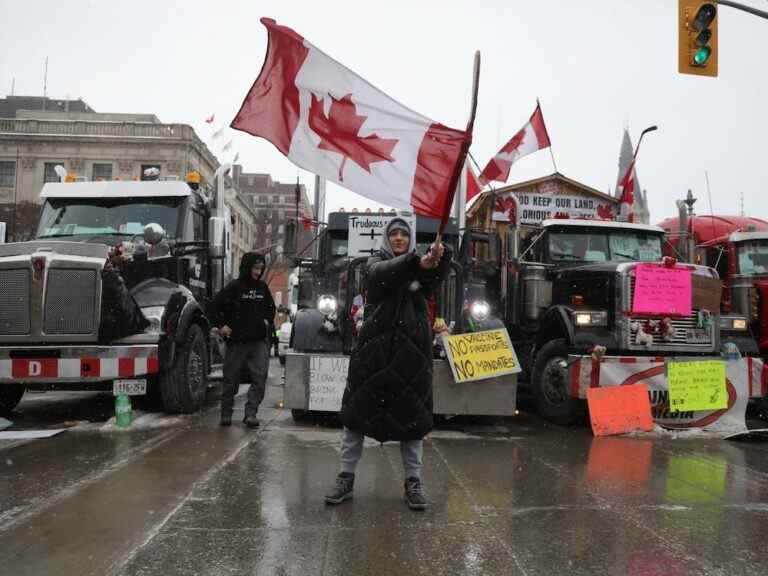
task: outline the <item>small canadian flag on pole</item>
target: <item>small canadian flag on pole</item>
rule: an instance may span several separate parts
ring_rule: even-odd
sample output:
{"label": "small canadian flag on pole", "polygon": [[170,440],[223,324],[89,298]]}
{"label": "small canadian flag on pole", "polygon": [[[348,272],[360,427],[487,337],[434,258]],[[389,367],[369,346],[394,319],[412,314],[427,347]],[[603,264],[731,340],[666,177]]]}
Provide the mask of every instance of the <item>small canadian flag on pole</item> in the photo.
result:
{"label": "small canadian flag on pole", "polygon": [[248,93],[231,127],[269,140],[295,164],[370,199],[397,209],[412,210],[418,214],[442,219],[448,212],[471,137],[471,129],[463,131],[446,127],[403,106],[353,72],[318,49],[293,30],[267,18],[261,18],[269,37],[268,51],[261,72]]}
{"label": "small canadian flag on pole", "polygon": [[634,186],[635,164],[634,157],[628,168],[619,185],[620,199],[620,218],[629,222],[634,222]]}
{"label": "small canadian flag on pole", "polygon": [[480,176],[481,183],[485,184],[492,181],[507,182],[512,164],[520,158],[537,151],[551,146],[540,105],[537,103],[536,108],[528,123],[515,134],[489,162],[483,170]]}

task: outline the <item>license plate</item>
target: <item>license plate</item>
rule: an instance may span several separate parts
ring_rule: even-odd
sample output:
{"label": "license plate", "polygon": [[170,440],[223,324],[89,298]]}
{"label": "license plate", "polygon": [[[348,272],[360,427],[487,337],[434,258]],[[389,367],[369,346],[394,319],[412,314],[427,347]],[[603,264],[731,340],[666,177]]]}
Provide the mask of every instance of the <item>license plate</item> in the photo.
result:
{"label": "license plate", "polygon": [[686,343],[694,344],[709,343],[710,341],[710,337],[709,332],[705,329],[686,329]]}
{"label": "license plate", "polygon": [[130,395],[145,395],[147,388],[147,379],[121,379],[113,381],[113,395],[117,396],[121,394]]}

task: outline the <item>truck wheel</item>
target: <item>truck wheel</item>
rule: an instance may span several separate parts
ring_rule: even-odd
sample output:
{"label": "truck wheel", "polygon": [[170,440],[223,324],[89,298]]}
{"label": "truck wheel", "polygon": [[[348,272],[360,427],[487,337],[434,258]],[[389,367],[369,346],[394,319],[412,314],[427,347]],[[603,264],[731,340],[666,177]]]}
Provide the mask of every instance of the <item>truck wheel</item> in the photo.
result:
{"label": "truck wheel", "polygon": [[308,413],[306,410],[296,409],[292,409],[291,412],[292,418],[294,422],[298,423],[306,421],[308,418]]}
{"label": "truck wheel", "polygon": [[177,346],[174,363],[161,374],[160,387],[164,409],[168,413],[191,413],[199,410],[203,403],[207,388],[207,366],[205,341],[203,332],[198,325],[194,324],[189,328],[183,343]]}
{"label": "truck wheel", "polygon": [[556,339],[544,345],[537,354],[534,365],[532,383],[533,394],[538,413],[547,420],[556,424],[563,425],[571,424],[576,421],[581,411],[579,400],[571,397],[569,387],[568,368],[562,365],[567,362],[568,354],[568,347],[565,339]]}
{"label": "truck wheel", "polygon": [[6,384],[0,386],[0,415],[10,415],[13,410],[20,402],[25,392],[25,387],[20,384]]}

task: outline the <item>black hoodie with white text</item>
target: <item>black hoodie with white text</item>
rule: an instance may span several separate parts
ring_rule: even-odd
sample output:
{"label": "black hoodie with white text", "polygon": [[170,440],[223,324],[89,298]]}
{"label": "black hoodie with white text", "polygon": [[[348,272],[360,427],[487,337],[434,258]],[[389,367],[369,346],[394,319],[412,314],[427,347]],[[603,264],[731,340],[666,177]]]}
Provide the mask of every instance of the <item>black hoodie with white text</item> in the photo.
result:
{"label": "black hoodie with white text", "polygon": [[239,277],[231,282],[217,294],[213,302],[214,318],[214,324],[219,327],[226,325],[232,329],[230,340],[236,342],[252,342],[266,339],[270,337],[275,315],[275,304],[268,286],[261,278],[254,281],[251,277],[251,269],[255,264],[264,263],[264,258],[261,254],[250,252],[243,255],[240,265]]}

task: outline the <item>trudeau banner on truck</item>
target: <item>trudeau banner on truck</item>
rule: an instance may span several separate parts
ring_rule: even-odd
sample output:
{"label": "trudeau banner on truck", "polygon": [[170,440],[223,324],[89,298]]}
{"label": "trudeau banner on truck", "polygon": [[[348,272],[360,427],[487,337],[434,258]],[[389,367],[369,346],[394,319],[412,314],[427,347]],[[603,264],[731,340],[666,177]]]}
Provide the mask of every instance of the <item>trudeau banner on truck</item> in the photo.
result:
{"label": "trudeau banner on truck", "polygon": [[458,162],[462,161],[462,150],[469,137],[466,132],[446,127],[402,105],[341,64],[318,49],[293,30],[263,17],[260,21],[267,27],[269,39],[268,51],[261,71],[232,123],[231,127],[269,140],[295,164],[372,200],[400,210],[411,210],[420,215],[441,218],[452,200],[451,180]]}

